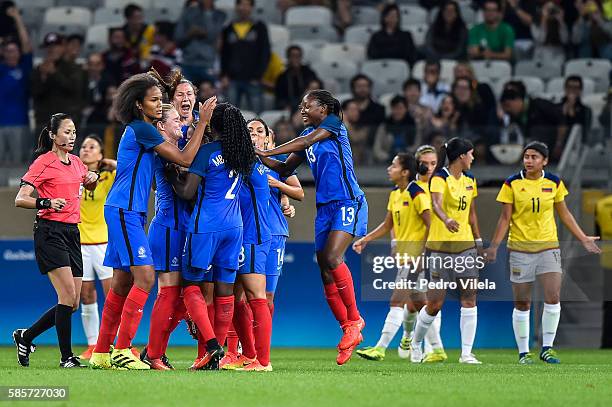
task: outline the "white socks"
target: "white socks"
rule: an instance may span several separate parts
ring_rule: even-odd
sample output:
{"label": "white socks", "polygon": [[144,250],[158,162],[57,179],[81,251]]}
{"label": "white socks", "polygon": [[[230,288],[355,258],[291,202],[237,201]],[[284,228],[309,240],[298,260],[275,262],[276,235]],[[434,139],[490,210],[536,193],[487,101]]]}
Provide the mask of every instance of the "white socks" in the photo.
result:
{"label": "white socks", "polygon": [[530,310],[525,311],[521,311],[515,308],[514,307],[512,317],[512,323],[516,342],[518,347],[519,353],[528,353],[529,351],[530,333],[529,335],[530,327]]}
{"label": "white socks", "polygon": [[415,327],[413,339],[413,346],[420,346],[425,336],[432,324],[436,317],[437,316],[430,316],[426,311],[427,306],[424,306],[420,311],[418,315],[417,320]]}
{"label": "white socks", "polygon": [[429,353],[433,350],[438,349],[443,349],[443,345],[442,340],[440,336],[441,320],[441,311],[439,311],[434,320],[430,328],[427,332],[425,336],[425,354]]}
{"label": "white socks", "polygon": [[544,307],[542,317],[542,347],[552,347],[555,338],[558,325],[560,317],[561,307],[560,303],[552,304],[544,303]]}
{"label": "white socks", "polygon": [[386,349],[393,338],[399,329],[402,325],[404,315],[404,311],[402,307],[390,307],[389,311],[382,329],[381,337],[375,347],[382,347]]}
{"label": "white socks", "polygon": [[477,307],[469,308],[461,307],[460,314],[460,325],[462,348],[462,355],[468,355],[472,353],[472,349],[475,336],[476,332],[477,322]]}
{"label": "white socks", "polygon": [[92,304],[81,304],[81,316],[84,330],[87,340],[88,345],[96,345],[97,340],[99,331],[99,327],[100,323],[99,318],[98,306],[97,302]]}
{"label": "white socks", "polygon": [[409,338],[412,334],[414,330],[416,318],[417,318],[418,312],[409,312],[407,305],[404,305],[403,312],[403,338]]}

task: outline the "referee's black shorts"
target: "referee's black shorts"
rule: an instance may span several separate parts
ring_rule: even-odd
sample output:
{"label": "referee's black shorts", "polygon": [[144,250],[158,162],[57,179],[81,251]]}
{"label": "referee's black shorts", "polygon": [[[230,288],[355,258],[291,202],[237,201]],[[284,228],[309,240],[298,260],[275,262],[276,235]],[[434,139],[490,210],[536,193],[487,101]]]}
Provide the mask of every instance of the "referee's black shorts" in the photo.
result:
{"label": "referee's black shorts", "polygon": [[37,218],[34,224],[34,240],[36,260],[41,274],[46,274],[55,269],[62,267],[70,267],[74,277],[83,277],[83,271],[82,257],[80,245],[80,234],[77,225]]}

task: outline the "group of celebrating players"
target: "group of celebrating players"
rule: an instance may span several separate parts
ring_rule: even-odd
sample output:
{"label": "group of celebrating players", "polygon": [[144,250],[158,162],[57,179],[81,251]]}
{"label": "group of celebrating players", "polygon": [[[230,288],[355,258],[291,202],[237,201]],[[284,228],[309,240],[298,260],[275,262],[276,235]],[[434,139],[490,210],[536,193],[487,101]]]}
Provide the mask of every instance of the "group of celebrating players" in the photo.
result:
{"label": "group of celebrating players", "polygon": [[[388,168],[389,180],[396,185],[390,196],[385,221],[367,234],[368,204],[355,176],[349,137],[339,103],[327,90],[311,90],[304,95],[300,109],[306,129],[295,139],[276,147],[271,129],[259,118],[246,122],[238,108],[211,98],[195,107],[195,87],[177,71],[164,79],[154,71],[131,77],[120,85],[112,107],[116,118],[126,126],[120,142],[116,161],[104,159],[101,139],[87,136],[81,147],[80,158],[71,154],[77,136],[73,121],[65,114],[54,114],[40,136],[37,157],[25,175],[15,205],[38,210],[34,230],[36,259],[41,273],[48,276],[58,295],[58,304],[47,311],[29,328],[13,332],[19,364],[27,367],[36,337],[55,325],[61,354],[60,368],[86,367],[72,352],[70,317],[82,301],[82,319],[89,346],[83,356],[93,368],[126,370],[173,369],[165,353],[171,333],[184,318],[199,346],[192,370],[271,371],[270,354],[274,294],[283,265],[285,243],[289,235],[287,219],[296,213],[288,198],[301,200],[305,194],[294,171],[306,159],[314,176],[316,194],[315,249],[326,299],[343,332],[338,347],[337,364],[346,364],[363,338],[364,321],[358,309],[352,275],[343,258],[350,245],[360,254],[368,242],[393,233],[396,252],[417,256],[426,250],[429,256],[475,257],[482,254],[492,261],[509,227],[510,272],[515,296],[513,323],[521,363],[533,363],[529,351],[529,314],[531,289],[536,277],[544,283],[543,344],[540,358],[547,363],[560,363],[552,347],[560,313],[561,263],[553,210],[589,252],[599,252],[594,237],[585,236],[563,202],[567,192],[560,178],[545,171],[549,151],[543,143],[532,142],[524,148],[524,169],[506,181],[497,197],[504,207],[490,247],[484,251],[474,200],[477,195],[476,179],[468,172],[473,160],[473,147],[468,140],[453,138],[440,153],[430,146],[421,146],[415,154],[399,153]],[[444,302],[446,289],[396,290],[377,346],[357,350],[358,355],[371,360],[381,360],[396,331],[404,326],[399,355],[416,363],[447,360],[440,336],[440,310]],[[461,363],[480,364],[472,352],[477,323],[476,288],[461,289]],[[398,279],[411,279],[426,272],[431,281],[478,280],[478,269],[459,271],[442,266],[416,271],[405,263],[398,272]],[[152,312],[148,344],[140,355],[131,345],[157,274],[158,294]],[[104,288],[105,300],[100,324],[94,281],[97,274]],[[147,234],[145,230],[151,187],[155,188],[155,214]],[[448,165],[442,168],[439,157],[448,158]]]}

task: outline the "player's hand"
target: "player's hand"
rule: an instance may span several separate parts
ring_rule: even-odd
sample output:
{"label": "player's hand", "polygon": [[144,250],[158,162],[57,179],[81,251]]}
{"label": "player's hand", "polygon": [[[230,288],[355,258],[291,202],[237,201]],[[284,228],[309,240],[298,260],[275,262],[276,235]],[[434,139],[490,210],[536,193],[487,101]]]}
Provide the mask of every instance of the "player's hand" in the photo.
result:
{"label": "player's hand", "polygon": [[260,156],[261,157],[268,157],[268,156],[267,152],[259,149],[255,147],[254,148],[256,155]]}
{"label": "player's hand", "polygon": [[268,175],[268,182],[269,186],[273,188],[277,188],[280,186],[281,182],[275,178],[270,175]]}
{"label": "player's hand", "polygon": [[497,249],[493,248],[494,247],[490,247],[484,250],[484,256],[487,263],[495,263],[497,254]]}
{"label": "player's hand", "polygon": [[363,250],[364,249],[365,249],[368,243],[365,239],[366,238],[361,238],[354,242],[352,246],[352,247],[354,251],[358,254],[361,254]]}
{"label": "player's hand", "polygon": [[66,205],[66,200],[62,198],[54,198],[56,199],[51,199],[51,209],[55,210],[57,212],[61,211]]}
{"label": "player's hand", "polygon": [[84,185],[89,185],[96,182],[99,178],[99,175],[96,173],[92,171],[88,171],[84,178]]}
{"label": "player's hand", "polygon": [[584,248],[590,253],[598,254],[602,252],[600,248],[597,246],[596,241],[600,239],[600,237],[598,236],[586,236],[584,240],[582,241],[581,242]]}
{"label": "player's hand", "polygon": [[20,17],[19,11],[16,6],[11,6],[6,9],[6,15],[11,18],[16,19]]}
{"label": "player's hand", "polygon": [[284,216],[286,216],[290,218],[292,218],[295,216],[296,212],[295,208],[293,205],[289,205],[287,206],[283,206],[282,209]]}
{"label": "player's hand", "polygon": [[212,116],[213,111],[216,106],[217,102],[217,96],[212,96],[202,103],[199,103],[199,114],[200,120],[206,122],[204,123],[209,123]]}
{"label": "player's hand", "polygon": [[447,218],[445,222],[445,225],[446,227],[449,231],[454,233],[459,231],[459,225],[457,221],[451,218]]}

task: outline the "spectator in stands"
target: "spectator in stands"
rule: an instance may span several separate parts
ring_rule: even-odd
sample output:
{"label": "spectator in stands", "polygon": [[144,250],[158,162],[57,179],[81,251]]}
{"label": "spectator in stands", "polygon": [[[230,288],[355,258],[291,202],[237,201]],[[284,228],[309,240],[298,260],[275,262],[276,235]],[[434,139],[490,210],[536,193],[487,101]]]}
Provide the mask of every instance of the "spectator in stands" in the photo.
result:
{"label": "spectator in stands", "polygon": [[572,29],[572,43],[578,47],[578,57],[583,58],[588,58],[597,57],[612,60],[612,16],[605,17],[604,11],[600,2],[592,0],[584,1],[580,0],[576,0],[579,16]]}
{"label": "spectator in stands", "polygon": [[412,65],[416,59],[416,50],[410,32],[401,30],[401,21],[399,8],[395,3],[386,5],[381,13],[381,29],[372,35],[368,44],[367,55],[369,59],[401,59]]}
{"label": "spectator in stands", "polygon": [[420,103],[421,93],[421,83],[418,79],[410,78],[403,83],[403,95],[407,104],[408,112],[416,124],[417,139],[423,139],[423,129],[430,118],[432,114],[431,109],[425,106]]}
{"label": "spectator in stands", "polygon": [[125,33],[122,28],[109,28],[109,49],[103,53],[104,64],[114,84],[118,86],[122,82],[131,76],[140,72],[141,70],[138,59],[135,55],[133,51],[128,45]]}
{"label": "spectator in stands", "polygon": [[252,13],[255,0],[236,0],[236,19],[223,30],[221,37],[221,74],[224,87],[228,88],[230,102],[240,107],[244,97],[247,101],[247,108],[258,113],[263,110],[263,93],[261,81],[269,62],[271,51],[267,27],[263,22],[252,20]]}
{"label": "spectator in stands", "polygon": [[353,1],[351,0],[336,0],[335,5],[335,9],[333,23],[339,34],[342,36],[348,27],[353,24],[353,15],[352,11]]}
{"label": "spectator in stands", "polygon": [[583,88],[583,82],[581,77],[576,75],[566,77],[564,88],[564,96],[559,105],[565,118],[565,123],[568,128],[570,128],[574,125],[578,125],[582,126],[583,132],[583,141],[588,141],[588,133],[590,129],[592,121],[592,113],[591,109],[583,104],[581,99]]}
{"label": "spectator in stands", "polygon": [[502,16],[500,4],[498,0],[486,0],[483,7],[484,11],[484,22],[473,27],[469,30],[468,51],[470,58],[475,59],[505,60],[511,61],[515,37],[513,28],[506,23],[501,21]]}
{"label": "spectator in stands", "polygon": [[458,135],[458,123],[460,118],[460,114],[457,109],[456,100],[450,95],[445,95],[442,100],[440,110],[437,114],[430,116],[423,129],[423,134],[425,139],[430,139],[434,133],[436,134],[440,134],[446,139],[452,138]]}
{"label": "spectator in stands", "polygon": [[84,44],[84,37],[79,34],[71,34],[66,37],[66,45],[64,57],[65,60],[73,63],[77,63],[77,59],[81,56],[83,44]]}
{"label": "spectator in stands", "polygon": [[437,113],[443,98],[449,93],[450,89],[449,85],[440,81],[441,66],[439,60],[429,60],[425,62],[424,71],[424,78],[422,84],[420,102],[421,104],[430,108],[435,113]]}
{"label": "spectator in stands", "polygon": [[497,102],[494,93],[489,85],[478,81],[471,65],[468,61],[457,61],[453,70],[455,82],[458,78],[468,78],[471,83],[472,89],[475,89],[483,105],[491,110],[488,115],[489,117],[495,116]]}
{"label": "spectator in stands", "polygon": [[509,116],[510,124],[516,124],[526,140],[539,140],[547,144],[552,153],[550,158],[554,161],[558,161],[562,153],[565,146],[567,131],[562,111],[558,106],[547,100],[539,98],[531,98],[526,96],[514,87],[509,87],[504,90],[501,97],[501,105],[504,112]]}
{"label": "spectator in stands", "polygon": [[60,109],[74,118],[80,117],[80,103],[74,103],[82,100],[84,75],[81,67],[64,59],[65,49],[65,39],[57,33],[52,32],[45,35],[42,46],[47,52],[42,62],[33,70],[31,78],[31,89],[36,127],[36,135],[38,135],[47,122],[49,117]]}
{"label": "spectator in stands", "polygon": [[299,104],[306,88],[310,81],[317,78],[316,73],[302,62],[303,54],[301,47],[293,45],[288,47],[286,52],[287,62],[287,68],[279,77],[276,83],[275,90],[275,103],[276,109],[283,110],[287,110],[294,112]]}
{"label": "spectator in stands", "polygon": [[285,118],[282,118],[276,122],[273,127],[275,134],[275,141],[276,145],[281,145],[291,140],[296,136],[296,132],[291,123],[291,121]]}
{"label": "spectator in stands", "polygon": [[534,59],[550,62],[556,64],[563,64],[565,61],[565,47],[568,42],[569,38],[567,27],[565,24],[563,10],[551,1],[548,1],[542,9],[539,24],[532,24],[531,29],[535,45],[534,52]]}
{"label": "spectator in stands", "polygon": [[85,98],[87,102],[87,106],[83,112],[83,123],[86,129],[84,135],[96,134],[100,138],[104,138],[104,130],[108,122],[107,117],[110,104],[107,98],[108,89],[112,84],[112,79],[105,68],[103,56],[99,53],[93,53],[89,55],[87,62],[87,85],[85,91]]}
{"label": "spectator in stands", "polygon": [[429,59],[453,59],[453,60],[465,58],[467,50],[467,45],[468,31],[465,23],[462,18],[458,3],[452,0],[445,3],[437,14],[435,21],[429,28],[426,37],[424,48],[425,55]]}
{"label": "spectator in stands", "polygon": [[9,37],[1,45],[3,58],[0,62],[0,109],[1,113],[0,118],[0,163],[9,164],[15,164],[21,162],[24,157],[24,149],[30,144],[28,111],[29,105],[29,80],[32,69],[32,48],[27,30],[16,7],[12,6],[2,10],[11,21],[17,32],[18,37],[17,41]]}
{"label": "spectator in stands", "polygon": [[78,112],[78,116],[73,116],[73,121],[76,127],[80,130],[81,118],[81,112],[85,109],[87,102],[85,95],[85,91],[87,86],[87,75],[85,70],[78,60],[81,54],[82,47],[84,42],[84,37],[79,34],[71,34],[65,38],[65,46],[63,60],[69,67],[67,70],[72,71],[79,74],[79,83],[75,85],[83,91],[78,98],[72,98],[68,106],[61,108],[74,112]]}
{"label": "spectator in stands", "polygon": [[176,42],[183,52],[183,61],[181,65],[182,71],[185,76],[195,83],[205,80],[214,80],[213,71],[218,49],[218,43],[226,17],[224,12],[214,7],[214,0],[197,0],[189,3],[185,6],[177,24],[175,35]]}
{"label": "spectator in stands", "polygon": [[[298,108],[291,117],[291,123],[294,129],[299,130],[297,133],[299,134],[304,129],[303,122],[300,109]],[[313,78],[308,84],[304,92],[305,95],[309,91],[319,89],[325,89],[323,82],[318,78]]]}
{"label": "spectator in stands", "polygon": [[607,95],[606,103],[598,119],[601,125],[604,130],[604,136],[606,139],[610,139],[612,132],[611,120],[612,118],[612,88],[610,88]]}
{"label": "spectator in stands", "polygon": [[205,80],[200,82],[198,86],[197,98],[199,102],[203,102],[209,98],[217,95],[217,89],[214,82],[210,80]]}
{"label": "spectator in stands", "polygon": [[363,124],[360,118],[361,114],[358,103],[353,99],[345,101],[342,105],[343,117],[344,123],[350,136],[350,141],[354,164],[359,165],[368,164],[369,152],[371,151],[372,143],[370,143],[371,138],[371,128],[368,126]]}
{"label": "spectator in stands", "polygon": [[160,21],[155,24],[154,44],[151,50],[151,66],[164,78],[181,63],[182,51],[178,49],[174,40],[174,24],[167,21]]}
{"label": "spectator in stands", "polygon": [[126,22],[123,28],[128,42],[128,46],[134,51],[134,55],[141,61],[145,61],[149,59],[151,49],[154,43],[155,26],[151,24],[146,24],[144,20],[144,13],[142,8],[135,4],[128,4],[124,9],[124,17]]}
{"label": "spectator in stands", "polygon": [[531,28],[532,24],[536,24],[537,4],[540,0],[504,0],[502,8],[504,11],[503,21],[510,25],[513,29],[515,34],[515,41],[514,45],[517,57],[523,56],[528,57],[533,47],[533,40]]}
{"label": "spectator in stands", "polygon": [[13,16],[12,16],[15,12],[16,7],[14,1],[2,1],[0,4],[0,44],[4,38],[15,38],[19,36],[18,29]]}
{"label": "spectator in stands", "polygon": [[351,79],[350,84],[353,100],[356,104],[359,110],[359,116],[358,123],[363,126],[367,126],[370,132],[372,139],[376,129],[385,119],[385,111],[384,107],[373,100],[372,95],[372,82],[370,78],[362,74],[358,74]]}
{"label": "spectator in stands", "polygon": [[421,144],[419,139],[417,139],[416,123],[408,111],[407,103],[404,97],[398,95],[391,98],[391,113],[378,128],[376,134],[372,151],[374,160],[378,163],[388,163],[398,152],[414,151],[417,146]]}

